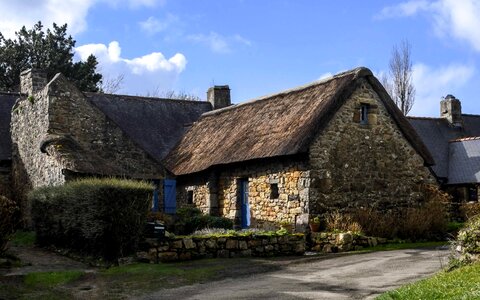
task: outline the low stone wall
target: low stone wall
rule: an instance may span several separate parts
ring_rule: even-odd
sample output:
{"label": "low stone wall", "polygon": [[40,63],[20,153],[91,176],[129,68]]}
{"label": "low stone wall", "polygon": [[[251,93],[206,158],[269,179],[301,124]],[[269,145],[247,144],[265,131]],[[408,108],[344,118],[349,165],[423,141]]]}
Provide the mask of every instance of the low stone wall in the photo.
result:
{"label": "low stone wall", "polygon": [[325,232],[315,233],[312,232],[310,237],[311,245],[311,250],[313,251],[329,253],[336,252],[344,252],[358,250],[362,249],[365,247],[372,247],[381,244],[386,244],[388,239],[382,238],[371,237],[356,235],[349,233],[329,233]]}
{"label": "low stone wall", "polygon": [[293,235],[271,236],[264,236],[260,235],[244,236],[212,237],[192,237],[176,238],[160,241],[153,239],[147,239],[142,247],[145,251],[136,253],[138,258],[153,263],[196,259],[201,258],[222,258],[245,257],[277,256],[296,255],[303,255],[305,251],[305,236],[302,234],[291,234]]}

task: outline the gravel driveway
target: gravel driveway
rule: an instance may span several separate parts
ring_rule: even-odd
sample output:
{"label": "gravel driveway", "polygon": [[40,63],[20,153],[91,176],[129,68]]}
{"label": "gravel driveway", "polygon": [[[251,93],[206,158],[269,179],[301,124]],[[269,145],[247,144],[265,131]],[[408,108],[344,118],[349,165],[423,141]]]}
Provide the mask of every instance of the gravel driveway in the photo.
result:
{"label": "gravel driveway", "polygon": [[372,299],[383,292],[420,279],[428,276],[436,272],[446,265],[449,251],[446,247],[434,249],[413,249],[377,252],[363,254],[314,258],[305,262],[289,265],[279,271],[227,279],[209,283],[159,291],[141,299],[286,299]]}

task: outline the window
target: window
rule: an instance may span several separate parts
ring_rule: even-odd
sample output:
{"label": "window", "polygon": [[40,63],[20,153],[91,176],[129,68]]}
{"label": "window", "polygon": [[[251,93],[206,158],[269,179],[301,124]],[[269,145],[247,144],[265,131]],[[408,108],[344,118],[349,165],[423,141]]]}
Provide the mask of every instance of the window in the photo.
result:
{"label": "window", "polygon": [[478,192],[476,187],[470,187],[469,190],[469,201],[478,201]]}
{"label": "window", "polygon": [[367,123],[368,125],[368,117],[369,105],[367,104],[361,104],[360,111],[360,124],[366,125]]}
{"label": "window", "polygon": [[273,199],[277,199],[279,198],[279,194],[278,185],[277,183],[273,183],[271,184],[270,185],[270,191],[271,189],[270,198]]}
{"label": "window", "polygon": [[187,204],[193,204],[193,199],[194,197],[193,190],[188,190],[187,193]]}

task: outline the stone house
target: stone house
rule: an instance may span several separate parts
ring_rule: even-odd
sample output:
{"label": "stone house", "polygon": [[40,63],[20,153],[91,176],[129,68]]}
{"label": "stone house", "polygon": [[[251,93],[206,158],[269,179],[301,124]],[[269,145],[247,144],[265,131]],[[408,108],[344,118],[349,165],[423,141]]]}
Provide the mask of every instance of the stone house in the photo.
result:
{"label": "stone house", "polygon": [[462,114],[461,106],[461,102],[452,95],[447,95],[440,103],[440,118],[408,117],[408,119],[431,153],[435,161],[435,165],[432,166],[432,170],[443,187],[459,202],[470,201],[480,201],[480,115]]}
{"label": "stone house", "polygon": [[[240,227],[259,226],[268,227],[279,222],[288,222],[304,226],[312,216],[338,209],[345,210],[366,207],[388,210],[416,204],[423,200],[422,187],[426,184],[443,184],[463,189],[478,186],[479,167],[472,153],[478,153],[478,139],[465,137],[480,136],[480,116],[465,115],[454,110],[455,101],[442,105],[443,118],[404,118],[379,82],[367,68],[358,68],[315,83],[232,106],[229,86],[215,86],[208,90],[207,101],[191,101],[81,92],[59,73],[49,83],[40,70],[30,70],[22,73],[20,94],[0,93],[0,194],[16,196],[27,220],[30,207],[24,196],[30,189],[46,185],[57,185],[76,178],[88,176],[116,176],[152,180],[156,186],[153,207],[170,213],[180,206],[195,206],[207,213],[232,218]],[[451,117],[460,115],[461,121]]]}
{"label": "stone house", "polygon": [[14,194],[16,199],[20,203],[24,218],[28,222],[30,209],[25,194],[33,188],[49,185],[59,185],[76,178],[88,176],[112,176],[151,180],[158,186],[155,192],[155,206],[165,206],[165,196],[176,194],[164,191],[164,186],[176,188],[168,182],[173,176],[163,165],[161,160],[182,136],[186,125],[190,124],[203,113],[213,108],[209,102],[188,101],[87,93],[82,93],[62,75],[58,74],[48,83],[44,73],[38,70],[28,70],[21,74],[21,94],[14,95],[2,94],[0,100],[1,133],[2,143],[0,149],[0,156],[2,169],[0,184],[4,194]]}
{"label": "stone house", "polygon": [[164,160],[165,166],[177,176],[177,200],[179,205],[191,205],[199,207],[205,212],[235,219],[236,224],[242,227],[257,226],[268,227],[279,222],[287,222],[305,226],[311,216],[337,209],[346,210],[361,207],[373,207],[384,210],[413,205],[423,200],[422,186],[426,184],[436,184],[436,179],[430,168],[434,160],[414,129],[392,101],[378,80],[365,68],[358,68],[312,84],[203,114],[186,133]]}

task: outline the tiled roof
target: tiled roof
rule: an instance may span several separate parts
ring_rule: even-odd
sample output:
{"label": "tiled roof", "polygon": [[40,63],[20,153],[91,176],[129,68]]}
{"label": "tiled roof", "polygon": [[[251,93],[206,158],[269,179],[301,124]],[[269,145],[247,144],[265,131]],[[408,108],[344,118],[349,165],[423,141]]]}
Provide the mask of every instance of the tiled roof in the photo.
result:
{"label": "tiled roof", "polygon": [[449,163],[448,184],[478,183],[480,183],[480,137],[475,137],[473,138],[459,139],[449,144]]}

